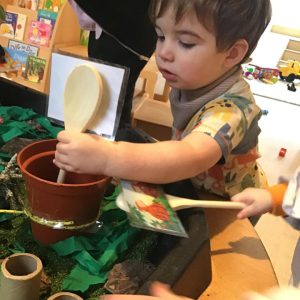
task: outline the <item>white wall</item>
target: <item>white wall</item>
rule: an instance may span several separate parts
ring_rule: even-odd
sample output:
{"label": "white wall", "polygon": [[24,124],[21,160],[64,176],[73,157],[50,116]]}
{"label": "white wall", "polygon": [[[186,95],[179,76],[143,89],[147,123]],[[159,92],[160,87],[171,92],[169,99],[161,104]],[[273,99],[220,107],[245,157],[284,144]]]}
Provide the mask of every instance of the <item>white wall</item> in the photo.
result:
{"label": "white wall", "polygon": [[279,25],[287,27],[296,28],[300,28],[300,20],[299,16],[300,12],[300,1],[298,0],[271,0],[273,11],[272,23],[276,25]]}
{"label": "white wall", "polygon": [[279,25],[287,27],[296,28],[300,28],[300,0],[271,0],[272,6],[272,18],[270,24],[261,38],[256,49],[253,53],[251,57],[254,61],[251,63],[264,67],[276,67],[277,64],[288,42],[289,38],[288,36],[270,32],[272,25]]}

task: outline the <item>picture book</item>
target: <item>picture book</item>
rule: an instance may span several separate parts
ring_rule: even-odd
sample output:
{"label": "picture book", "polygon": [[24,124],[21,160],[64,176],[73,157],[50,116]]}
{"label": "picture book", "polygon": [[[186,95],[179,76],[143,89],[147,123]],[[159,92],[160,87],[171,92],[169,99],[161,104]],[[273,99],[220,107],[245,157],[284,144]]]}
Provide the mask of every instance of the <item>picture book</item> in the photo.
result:
{"label": "picture book", "polygon": [[63,0],[45,0],[44,3],[44,9],[47,10],[52,11],[58,13],[59,11],[59,10],[64,2]]}
{"label": "picture book", "polygon": [[5,12],[4,7],[0,5],[0,24],[2,21],[3,20],[5,19]]}
{"label": "picture book", "polygon": [[38,44],[44,46],[48,46],[50,41],[52,30],[52,26],[49,24],[38,21],[32,21],[29,28],[28,37],[29,42],[30,42],[34,44]]}
{"label": "picture book", "polygon": [[21,51],[15,50],[11,48],[4,48],[5,54],[5,62],[2,66],[1,72],[6,73],[6,74],[9,78],[13,77],[17,77],[24,76],[25,72],[26,65],[27,63],[28,53]]}
{"label": "picture book", "polygon": [[38,9],[43,9],[44,8],[44,4],[45,0],[39,0]]}
{"label": "picture book", "polygon": [[39,5],[39,0],[16,0],[16,4],[14,4],[20,7],[32,10],[37,10]]}
{"label": "picture book", "polygon": [[1,23],[0,28],[0,35],[2,35],[10,38],[14,38],[16,29],[17,19],[18,15],[16,13],[6,12],[5,13],[5,18],[3,22]]}
{"label": "picture book", "polygon": [[16,0],[14,1],[14,5],[15,5],[22,8],[26,8],[26,0]]}
{"label": "picture book", "polygon": [[15,32],[15,36],[14,38],[21,41],[25,38],[24,37],[26,25],[27,16],[25,14],[17,13],[17,22]]}
{"label": "picture book", "polygon": [[43,23],[45,23],[51,25],[52,31],[53,31],[57,17],[58,13],[55,13],[55,12],[42,9],[39,9],[38,12],[37,20]]}
{"label": "picture book", "polygon": [[80,34],[80,44],[86,46],[88,46],[89,35],[89,31],[87,30],[81,29]]}
{"label": "picture book", "polygon": [[31,7],[30,8],[31,10],[35,10],[35,12],[38,8],[39,2],[39,0],[30,0],[27,2],[31,2]]}
{"label": "picture book", "polygon": [[28,80],[35,83],[39,83],[43,78],[45,70],[46,62],[46,60],[41,58],[32,56],[28,56],[24,77]]}
{"label": "picture book", "polygon": [[39,47],[31,45],[24,43],[13,40],[9,40],[8,44],[8,48],[12,48],[10,49],[26,52],[28,55],[33,56],[38,56]]}

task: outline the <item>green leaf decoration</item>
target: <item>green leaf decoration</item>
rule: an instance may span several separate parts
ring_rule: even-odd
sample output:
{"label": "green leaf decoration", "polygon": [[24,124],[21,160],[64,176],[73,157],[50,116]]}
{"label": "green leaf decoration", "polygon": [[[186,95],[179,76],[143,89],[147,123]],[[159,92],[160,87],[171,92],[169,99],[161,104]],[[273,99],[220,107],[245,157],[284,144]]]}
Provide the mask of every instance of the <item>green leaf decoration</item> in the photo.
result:
{"label": "green leaf decoration", "polygon": [[5,18],[5,11],[2,5],[0,5],[0,24],[2,20],[3,21]]}

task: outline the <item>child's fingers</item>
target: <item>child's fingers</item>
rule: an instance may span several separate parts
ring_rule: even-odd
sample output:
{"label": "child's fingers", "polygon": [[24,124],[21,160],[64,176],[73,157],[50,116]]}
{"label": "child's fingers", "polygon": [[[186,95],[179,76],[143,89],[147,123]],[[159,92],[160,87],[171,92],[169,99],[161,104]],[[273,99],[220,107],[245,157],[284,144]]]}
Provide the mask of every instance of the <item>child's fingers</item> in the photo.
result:
{"label": "child's fingers", "polygon": [[151,285],[150,290],[150,292],[153,296],[163,300],[192,300],[192,299],[176,295],[173,292],[168,285],[159,282],[155,282]]}
{"label": "child's fingers", "polygon": [[231,201],[236,202],[241,202],[246,204],[247,205],[251,204],[252,202],[253,204],[253,198],[251,194],[251,191],[247,189],[244,190],[244,191],[235,195],[231,198]]}
{"label": "child's fingers", "polygon": [[151,286],[150,287],[150,291],[151,295],[162,298],[166,297],[167,294],[169,297],[171,293],[171,295],[173,294],[171,290],[170,289],[169,285],[161,283],[162,282],[153,282]]}
{"label": "child's fingers", "polygon": [[57,136],[57,139],[61,142],[66,143],[70,142],[69,133],[68,133],[64,130],[63,130],[59,132]]}
{"label": "child's fingers", "polygon": [[253,208],[250,206],[247,207],[242,210],[237,214],[237,218],[242,219],[249,217],[253,215],[254,215]]}
{"label": "child's fingers", "polygon": [[253,213],[253,209],[251,204],[253,203],[252,199],[246,197],[242,194],[241,193],[236,195],[231,198],[231,201],[236,202],[245,203],[243,204],[248,205],[240,211],[239,212],[237,215],[238,220],[239,219],[243,219],[248,217],[252,215]]}

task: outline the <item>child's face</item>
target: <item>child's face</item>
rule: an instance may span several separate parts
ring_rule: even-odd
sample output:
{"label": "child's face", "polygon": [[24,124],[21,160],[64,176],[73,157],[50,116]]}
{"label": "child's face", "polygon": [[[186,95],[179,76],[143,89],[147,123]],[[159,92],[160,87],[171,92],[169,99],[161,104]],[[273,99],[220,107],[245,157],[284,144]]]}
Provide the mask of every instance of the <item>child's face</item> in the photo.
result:
{"label": "child's face", "polygon": [[220,77],[229,69],[225,64],[227,52],[219,52],[216,46],[216,37],[206,29],[198,20],[194,13],[190,13],[186,15],[176,24],[174,18],[173,9],[169,8],[167,12],[160,18],[156,18],[156,30],[158,37],[156,48],[156,59],[159,70],[170,86],[179,89],[194,89],[206,86]]}

